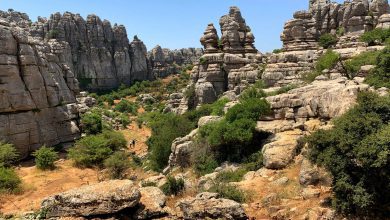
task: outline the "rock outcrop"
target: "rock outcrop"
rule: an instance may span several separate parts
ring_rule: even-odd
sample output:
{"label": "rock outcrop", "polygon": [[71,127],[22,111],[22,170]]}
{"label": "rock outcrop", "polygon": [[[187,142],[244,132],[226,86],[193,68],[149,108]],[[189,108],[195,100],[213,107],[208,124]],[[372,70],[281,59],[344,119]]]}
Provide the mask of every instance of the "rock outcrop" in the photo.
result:
{"label": "rock outcrop", "polygon": [[83,217],[105,215],[110,214],[114,214],[125,209],[132,208],[139,204],[141,194],[138,188],[129,180],[112,180],[81,187],[82,188],[75,189],[56,195],[46,198],[42,203],[41,207],[45,212],[47,218],[58,217]]}
{"label": "rock outcrop", "polygon": [[195,103],[190,104],[194,106],[201,104],[214,102],[220,95],[229,90],[231,90],[238,94],[250,83],[254,83],[259,76],[258,71],[262,58],[261,54],[257,51],[253,44],[254,42],[254,37],[242,16],[240,10],[236,7],[231,7],[229,14],[222,16],[219,22],[222,34],[220,39],[213,24],[209,24],[200,41],[205,49],[204,54],[200,59],[198,65],[194,67],[192,75],[193,84],[195,88]]}
{"label": "rock outcrop", "polygon": [[29,32],[29,21],[27,15],[12,11],[0,13],[0,139],[15,145],[19,152],[21,157],[26,157],[32,151],[45,144],[51,146],[65,142],[72,141],[79,136],[79,129],[77,124],[78,110],[75,97],[79,89],[78,83],[72,70],[67,61],[71,58],[69,45],[55,40],[43,41],[31,36]]}
{"label": "rock outcrop", "polygon": [[208,192],[199,194],[194,198],[190,198],[179,201],[176,205],[180,217],[184,219],[230,219],[241,220],[248,219],[241,204],[231,200],[218,198],[218,194],[214,193],[206,193]]}
{"label": "rock outcrop", "polygon": [[165,77],[172,74],[177,73],[181,70],[183,66],[187,65],[191,65],[194,63],[196,63],[203,54],[203,50],[199,48],[188,48],[176,50],[170,50],[166,48],[162,48],[158,45],[154,48],[148,52],[148,58],[151,64],[152,68],[153,75],[156,77]]}
{"label": "rock outcrop", "polygon": [[68,43],[70,47],[70,56],[68,62],[71,68],[80,82],[82,87],[92,89],[110,89],[115,88],[122,84],[130,85],[134,80],[150,80],[152,77],[146,54],[147,53],[145,45],[136,36],[130,45],[124,25],[116,25],[112,26],[110,22],[106,20],[101,20],[97,15],[90,15],[85,19],[78,14],[74,14],[66,11],[64,14],[56,13],[51,15],[49,19],[39,17],[37,23],[32,23],[30,28],[32,35],[40,38],[43,40],[56,39],[59,41]]}

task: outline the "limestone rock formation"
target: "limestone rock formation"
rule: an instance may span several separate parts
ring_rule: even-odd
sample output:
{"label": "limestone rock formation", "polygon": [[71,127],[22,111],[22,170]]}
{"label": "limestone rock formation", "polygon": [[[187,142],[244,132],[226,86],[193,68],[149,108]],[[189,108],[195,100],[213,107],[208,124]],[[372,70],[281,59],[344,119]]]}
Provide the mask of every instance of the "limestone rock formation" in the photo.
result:
{"label": "limestone rock formation", "polygon": [[68,63],[70,49],[68,44],[52,40],[44,42],[31,36],[28,30],[29,21],[27,15],[15,12],[0,12],[0,139],[14,144],[20,153],[20,157],[25,157],[32,151],[45,144],[51,146],[61,143],[72,141],[79,136],[79,129],[77,124],[78,112],[75,95],[79,92],[78,83]]}
{"label": "limestone rock formation", "polygon": [[130,180],[113,180],[85,186],[72,190],[46,198],[42,203],[41,207],[46,213],[46,218],[59,217],[84,217],[101,215],[114,214],[125,209],[134,207],[139,203],[141,195],[140,191],[134,185]]}
{"label": "limestone rock formation", "polygon": [[196,96],[195,103],[190,104],[194,106],[204,103],[210,103],[215,101],[220,95],[229,90],[239,94],[248,84],[253,83],[259,76],[258,71],[262,56],[253,45],[254,41],[254,37],[242,16],[240,10],[236,7],[231,7],[229,13],[221,18],[219,22],[222,34],[220,40],[213,24],[209,24],[200,41],[205,49],[205,53],[200,59],[199,64],[193,69],[192,78]]}
{"label": "limestone rock formation", "polygon": [[147,219],[160,218],[165,216],[169,213],[169,209],[165,206],[166,204],[166,197],[159,187],[145,187],[139,189],[141,194],[141,197],[139,207],[137,211],[136,212],[134,219]]}
{"label": "limestone rock formation", "polygon": [[190,198],[179,201],[176,205],[179,212],[179,217],[186,219],[208,219],[206,218],[217,219],[241,220],[248,219],[241,204],[231,200],[218,198],[218,194],[205,192],[205,193],[198,194],[195,198]]}
{"label": "limestone rock formation", "polygon": [[151,64],[152,71],[153,77],[165,77],[169,75],[177,73],[181,70],[184,65],[190,65],[194,63],[199,60],[199,59],[203,54],[203,50],[199,48],[188,48],[176,50],[172,50],[164,48],[158,45],[154,48],[148,52],[148,58]]}

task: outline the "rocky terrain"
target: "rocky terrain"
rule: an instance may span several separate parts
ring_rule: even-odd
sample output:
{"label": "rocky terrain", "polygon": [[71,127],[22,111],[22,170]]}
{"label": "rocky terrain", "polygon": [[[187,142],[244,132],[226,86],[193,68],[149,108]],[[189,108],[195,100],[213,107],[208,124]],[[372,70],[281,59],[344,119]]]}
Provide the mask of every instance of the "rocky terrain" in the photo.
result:
{"label": "rocky terrain", "polygon": [[[239,8],[234,6],[219,21],[221,37],[213,23],[208,25],[200,40],[205,49],[189,49],[171,50],[157,46],[148,52],[142,41],[136,36],[129,42],[125,28],[91,15],[85,20],[79,15],[70,13],[54,14],[48,19],[40,18],[33,24],[25,14],[12,11],[0,13],[0,139],[13,144],[23,157],[45,144],[49,146],[77,140],[73,147],[65,150],[56,164],[61,170],[38,170],[39,166],[12,168],[20,175],[24,175],[23,182],[42,177],[38,187],[49,187],[38,196],[25,186],[20,195],[7,194],[0,208],[0,212],[26,219],[303,219],[307,220],[328,219],[386,219],[388,212],[380,217],[363,210],[389,210],[386,185],[379,185],[385,196],[377,196],[376,182],[387,184],[389,133],[388,125],[390,108],[388,75],[389,67],[388,45],[390,34],[381,42],[376,38],[375,46],[363,41],[361,36],[378,28],[390,28],[390,8],[387,0],[353,0],[341,4],[323,0],[309,0],[309,10],[295,12],[292,19],[286,23],[281,38],[284,47],[271,53],[263,54],[254,47],[255,39]],[[64,181],[68,164],[73,164],[72,172],[86,172],[86,180],[74,174],[65,188],[52,187],[59,181]],[[366,54],[365,60],[376,60],[369,65],[364,60],[356,69],[356,73],[348,75],[345,64],[362,54]],[[79,90],[114,89],[121,84],[128,85],[104,94],[90,94]],[[35,196],[30,209],[15,210],[12,206],[25,205],[30,195]],[[374,74],[385,75],[379,85],[366,80]],[[331,46],[322,46],[322,37],[329,35],[335,38]],[[363,205],[355,209],[342,207],[350,203]],[[340,206],[340,193],[347,201]],[[314,78],[307,80],[307,75],[315,72]],[[372,207],[372,202],[385,201]],[[369,171],[375,180],[365,174]],[[148,82],[160,77],[165,79]],[[168,76],[181,71],[180,75]]]}

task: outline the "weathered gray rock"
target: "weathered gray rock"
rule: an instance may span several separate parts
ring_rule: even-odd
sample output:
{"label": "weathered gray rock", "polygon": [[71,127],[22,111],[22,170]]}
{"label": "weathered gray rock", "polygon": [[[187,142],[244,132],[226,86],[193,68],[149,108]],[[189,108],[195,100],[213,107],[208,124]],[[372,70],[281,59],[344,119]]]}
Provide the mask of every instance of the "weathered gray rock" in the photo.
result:
{"label": "weathered gray rock", "polygon": [[137,187],[129,180],[112,180],[82,187],[78,189],[75,189],[59,194],[44,199],[41,206],[42,210],[45,210],[47,218],[56,217],[65,217],[69,216],[76,217],[84,217],[101,215],[114,214],[125,209],[134,207],[140,202],[141,194]]}
{"label": "weathered gray rock", "polygon": [[300,184],[305,186],[310,185],[314,185],[318,183],[320,179],[320,174],[318,168],[314,165],[310,163],[311,162],[306,159],[305,158],[302,162],[300,171],[299,176],[299,180]]}
{"label": "weathered gray rock", "polygon": [[169,209],[166,206],[166,197],[159,187],[144,187],[139,189],[140,193],[141,193],[141,197],[138,210],[137,210],[134,218],[137,219],[147,219],[160,218],[165,216],[169,213]]}
{"label": "weathered gray rock", "polygon": [[178,212],[178,216],[187,219],[233,219],[238,220],[243,219],[247,219],[245,212],[241,204],[231,200],[218,198],[218,195],[215,193],[201,193],[194,198],[190,198],[179,201],[176,205]]}

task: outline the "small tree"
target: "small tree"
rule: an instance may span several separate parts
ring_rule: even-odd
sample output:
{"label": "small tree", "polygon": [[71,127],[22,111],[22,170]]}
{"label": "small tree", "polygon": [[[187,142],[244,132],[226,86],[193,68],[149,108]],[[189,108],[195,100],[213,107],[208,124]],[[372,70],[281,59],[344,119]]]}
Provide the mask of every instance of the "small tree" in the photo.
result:
{"label": "small tree", "polygon": [[0,166],[10,167],[18,158],[19,155],[17,151],[12,144],[8,144],[0,142]]}
{"label": "small tree", "polygon": [[13,169],[4,167],[0,167],[0,192],[15,192],[19,190],[20,188],[21,180],[17,174]]}
{"label": "small tree", "polygon": [[184,181],[182,178],[176,179],[175,177],[169,176],[167,177],[167,181],[162,187],[162,191],[167,195],[177,195],[183,192],[185,185]]}
{"label": "small tree", "polygon": [[55,148],[51,148],[44,146],[41,147],[41,148],[37,150],[32,154],[35,158],[35,162],[38,169],[45,170],[53,169],[55,168],[55,164],[54,163],[58,158],[58,153],[53,149]]}
{"label": "small tree", "polygon": [[326,33],[328,34],[322,34],[324,35],[320,36],[319,41],[319,45],[326,49],[327,49],[336,44],[337,43],[337,39],[334,35],[330,34]]}
{"label": "small tree", "polygon": [[116,152],[107,159],[105,160],[104,165],[108,170],[112,179],[120,179],[122,178],[125,171],[130,167],[130,163],[128,158],[126,154],[124,152],[120,151]]}
{"label": "small tree", "polygon": [[90,112],[92,113],[87,113],[83,115],[82,114],[81,120],[83,131],[87,134],[97,134],[102,132],[102,117],[100,113],[96,112]]}

